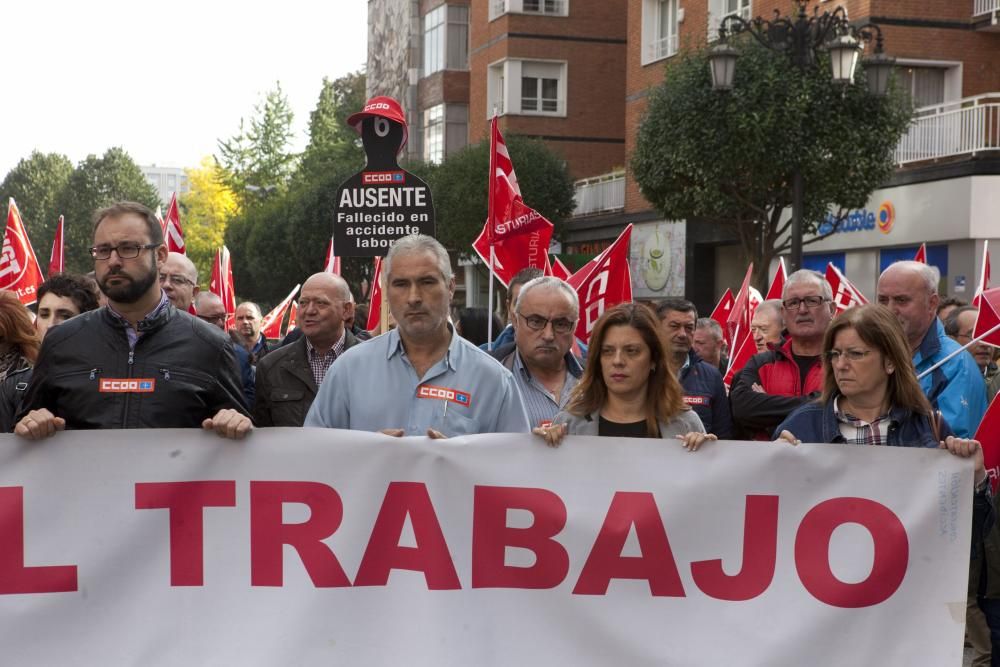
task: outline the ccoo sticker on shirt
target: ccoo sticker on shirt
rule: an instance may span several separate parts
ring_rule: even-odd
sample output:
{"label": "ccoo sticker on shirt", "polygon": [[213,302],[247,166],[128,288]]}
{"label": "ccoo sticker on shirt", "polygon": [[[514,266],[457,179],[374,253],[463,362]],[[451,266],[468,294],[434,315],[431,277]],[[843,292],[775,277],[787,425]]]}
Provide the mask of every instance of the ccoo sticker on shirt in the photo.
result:
{"label": "ccoo sticker on shirt", "polygon": [[155,389],[155,378],[101,378],[99,385],[99,391],[102,393],[152,393]]}
{"label": "ccoo sticker on shirt", "polygon": [[424,384],[418,386],[417,393],[418,398],[442,400],[450,401],[469,408],[471,404],[471,394],[450,388]]}
{"label": "ccoo sticker on shirt", "polygon": [[710,404],[710,398],[705,396],[692,396],[684,395],[684,402],[688,405],[693,405],[706,406]]}

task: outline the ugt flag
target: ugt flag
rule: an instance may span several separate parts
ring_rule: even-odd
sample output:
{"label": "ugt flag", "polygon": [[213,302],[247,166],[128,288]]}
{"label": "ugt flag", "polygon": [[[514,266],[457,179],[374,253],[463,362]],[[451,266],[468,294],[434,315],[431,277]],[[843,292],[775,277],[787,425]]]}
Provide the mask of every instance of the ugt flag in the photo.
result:
{"label": "ugt flag", "polygon": [[15,201],[11,196],[9,200],[7,222],[0,261],[0,288],[14,292],[25,306],[33,304],[37,301],[37,288],[43,281],[39,266]]}

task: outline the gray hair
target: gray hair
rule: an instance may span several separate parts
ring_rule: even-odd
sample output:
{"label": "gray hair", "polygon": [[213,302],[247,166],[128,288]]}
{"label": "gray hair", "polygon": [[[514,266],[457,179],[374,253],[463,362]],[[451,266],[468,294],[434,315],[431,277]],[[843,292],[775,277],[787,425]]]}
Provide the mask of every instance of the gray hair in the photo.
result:
{"label": "gray hair", "polygon": [[933,294],[937,294],[940,280],[940,271],[937,267],[912,260],[903,260],[895,262],[885,269],[880,276],[880,280],[886,273],[895,268],[919,274],[925,283],[929,293]]}
{"label": "gray hair", "polygon": [[445,280],[449,281],[454,278],[448,253],[444,246],[431,236],[419,234],[412,234],[402,237],[393,243],[383,261],[383,276],[390,276],[393,259],[398,255],[419,252],[427,252],[434,255],[440,272]]}
{"label": "gray hair", "polygon": [[816,283],[820,288],[821,294],[827,301],[832,301],[833,296],[831,287],[829,283],[823,275],[816,271],[805,269],[801,269],[794,272],[787,277],[783,289],[782,299],[784,297],[784,293],[789,287],[803,283]]}
{"label": "gray hair", "polygon": [[755,312],[771,312],[773,318],[777,320],[779,326],[783,326],[783,318],[782,301],[779,299],[770,299],[762,302],[758,305]]}
{"label": "gray hair", "polygon": [[722,341],[723,337],[723,332],[720,324],[714,319],[707,317],[697,318],[696,325],[696,330],[708,330],[716,341]]}
{"label": "gray hair", "polygon": [[571,301],[574,313],[579,313],[579,298],[577,293],[568,283],[554,276],[542,276],[533,279],[524,284],[515,303],[515,310],[518,310],[525,295],[530,291],[536,288],[548,288],[562,291]]}

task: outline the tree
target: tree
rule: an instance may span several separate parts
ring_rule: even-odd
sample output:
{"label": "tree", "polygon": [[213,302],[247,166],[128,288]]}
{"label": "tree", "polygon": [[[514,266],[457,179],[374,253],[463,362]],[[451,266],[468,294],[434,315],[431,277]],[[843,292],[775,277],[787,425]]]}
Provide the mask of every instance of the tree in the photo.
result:
{"label": "tree", "polygon": [[[431,188],[436,214],[436,237],[446,247],[467,255],[472,253],[471,244],[481,231],[487,216],[488,204],[489,139],[448,156],[439,166],[411,165],[409,169],[426,180]],[[525,203],[549,219],[556,227],[555,236],[561,236],[562,221],[570,215],[574,208],[574,187],[562,159],[540,141],[513,135],[505,138]]]}
{"label": "tree", "polygon": [[299,175],[308,178],[323,173],[337,165],[344,163],[363,165],[365,157],[358,134],[344,122],[348,116],[362,108],[366,100],[366,75],[361,71],[348,74],[333,81],[324,78],[317,105],[310,115],[309,132],[310,140],[303,154]]}
{"label": "tree", "polygon": [[[852,86],[839,87],[832,83],[829,62],[823,56],[817,66],[802,72],[786,57],[749,40],[738,45],[740,52],[733,89],[727,92],[712,90],[706,51],[691,53],[669,67],[663,83],[652,92],[647,113],[639,129],[631,169],[644,197],[668,219],[687,219],[690,224],[721,224],[736,230],[746,257],[755,262],[755,284],[765,287],[770,259],[790,247],[785,209],[791,206],[791,179],[797,166],[805,181],[804,233],[813,235],[830,210],[836,211],[834,231],[849,210],[863,207],[872,191],[893,172],[892,152],[910,121],[913,109],[903,93],[893,88],[884,99],[868,94],[862,73]],[[826,235],[804,241],[810,244]]]}
{"label": "tree", "polygon": [[34,150],[28,158],[23,158],[6,176],[0,187],[0,194],[5,205],[8,197],[14,196],[40,262],[46,265],[47,251],[51,244],[60,212],[57,203],[73,172],[73,165],[66,156],[55,153],[44,154]]}
{"label": "tree", "polygon": [[293,136],[292,130],[293,112],[278,82],[274,90],[267,93],[263,102],[256,105],[247,130],[241,118],[239,132],[228,140],[218,140],[219,154],[217,161],[223,168],[223,181],[237,196],[243,205],[255,205],[259,200],[255,193],[264,192],[285,192],[296,165],[296,156],[289,152],[289,144]]}
{"label": "tree", "polygon": [[92,220],[94,213],[101,208],[123,200],[139,202],[153,209],[161,205],[156,189],[146,180],[138,166],[122,148],[115,147],[107,150],[101,158],[91,154],[76,167],[58,200],[57,206],[65,216],[65,258],[68,271],[87,272],[93,269],[93,261],[88,250],[93,241]]}
{"label": "tree", "polygon": [[237,200],[234,193],[222,181],[219,167],[212,156],[202,158],[199,168],[185,170],[191,189],[179,197],[187,254],[197,267],[201,283],[207,284],[216,251],[223,243],[227,223],[237,212]]}

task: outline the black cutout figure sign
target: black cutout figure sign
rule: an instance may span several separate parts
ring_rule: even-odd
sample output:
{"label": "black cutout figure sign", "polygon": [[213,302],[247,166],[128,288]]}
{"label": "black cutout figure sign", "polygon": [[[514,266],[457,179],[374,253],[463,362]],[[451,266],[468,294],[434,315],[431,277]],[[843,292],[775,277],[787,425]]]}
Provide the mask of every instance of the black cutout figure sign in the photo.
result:
{"label": "black cutout figure sign", "polygon": [[338,256],[384,256],[394,241],[413,232],[434,236],[434,212],[430,190],[425,182],[400,167],[396,159],[408,140],[406,121],[398,102],[388,97],[376,97],[369,100],[362,111],[349,116],[347,123],[360,133],[367,158],[365,168],[345,181],[337,190],[333,234],[335,251]]}

